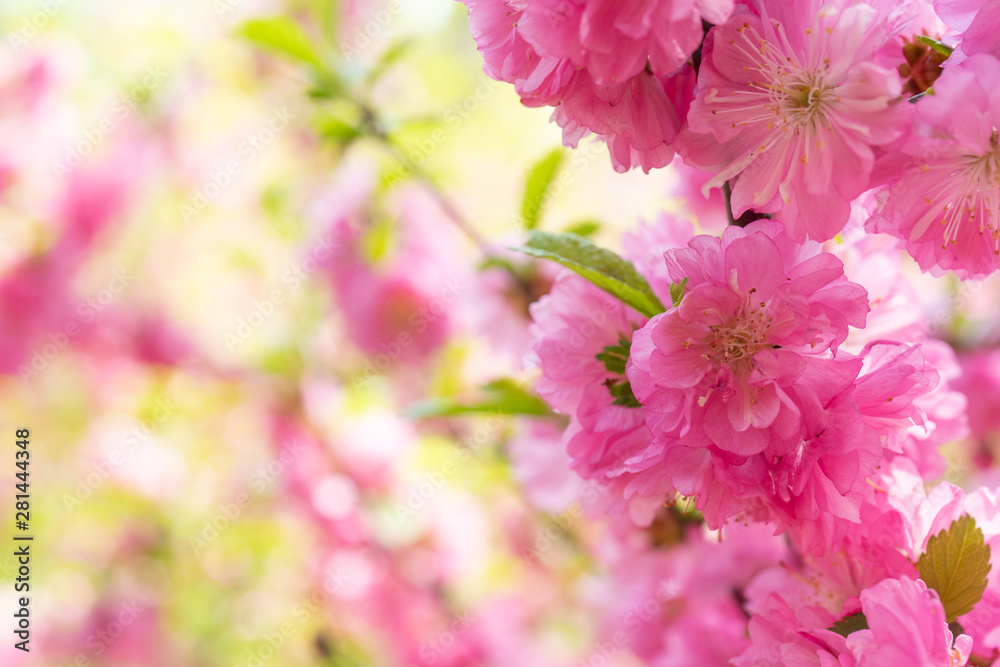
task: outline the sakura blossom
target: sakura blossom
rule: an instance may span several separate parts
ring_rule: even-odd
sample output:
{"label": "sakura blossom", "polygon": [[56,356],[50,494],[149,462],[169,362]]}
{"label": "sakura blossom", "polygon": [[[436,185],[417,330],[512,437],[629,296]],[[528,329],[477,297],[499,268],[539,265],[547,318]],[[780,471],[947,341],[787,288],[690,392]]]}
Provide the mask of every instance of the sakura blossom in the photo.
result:
{"label": "sakura blossom", "polygon": [[706,40],[696,96],[688,116],[689,128],[680,141],[680,150],[689,164],[715,173],[705,190],[732,181],[732,213],[737,216],[749,209],[780,214],[794,240],[828,240],[843,228],[850,213],[850,202],[871,186],[871,176],[879,149],[905,135],[911,109],[900,98],[900,75],[876,63],[875,54],[896,31],[899,17],[886,15],[888,7],[856,2],[800,3],[759,2],[736,13],[725,23],[716,26]]}
{"label": "sakura blossom", "polygon": [[996,207],[998,191],[996,159],[997,145],[993,78],[996,74],[998,61],[990,55],[978,55],[955,67],[948,68],[934,84],[935,94],[917,105],[914,131],[899,152],[884,159],[897,162],[889,185],[879,193],[881,208],[868,223],[871,230],[889,233],[901,239],[923,269],[938,275],[950,270],[970,279],[981,278],[996,270],[1000,243]]}
{"label": "sakura blossom", "polygon": [[0,650],[2,666],[130,665],[406,667],[973,666],[1000,664],[1000,278],[997,0],[496,0],[180,1],[130,9],[102,3],[1,3],[6,58],[0,58],[0,399],[5,427],[0,469],[13,548],[0,558],[0,605],[14,624]]}

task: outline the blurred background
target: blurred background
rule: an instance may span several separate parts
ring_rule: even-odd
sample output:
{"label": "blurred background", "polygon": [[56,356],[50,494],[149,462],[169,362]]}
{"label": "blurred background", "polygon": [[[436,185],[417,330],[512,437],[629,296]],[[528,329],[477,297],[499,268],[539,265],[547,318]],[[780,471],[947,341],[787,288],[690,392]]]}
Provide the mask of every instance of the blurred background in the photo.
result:
{"label": "blurred background", "polygon": [[[590,234],[601,244],[619,248],[621,232],[669,211],[715,230],[726,219],[717,203],[685,198],[674,166],[651,174],[613,172],[604,144],[584,140],[575,152],[564,151],[546,110],[523,108],[513,90],[484,76],[463,5],[445,0],[176,0],[5,0],[0,7],[0,525],[0,604],[7,627],[16,604],[14,543],[15,429],[30,428],[31,654],[18,651],[4,628],[0,665],[332,666],[645,664],[620,645],[601,644],[602,623],[648,622],[649,604],[628,610],[621,583],[609,577],[601,525],[584,517],[588,487],[571,475],[557,442],[563,425],[527,389],[528,305],[546,291],[554,271],[506,251],[532,226]],[[927,282],[924,298],[951,340],[984,335],[994,283]]]}
{"label": "blurred background", "polygon": [[[521,553],[551,521],[522,497],[500,445],[514,436],[558,438],[558,431],[517,433],[507,417],[474,416],[447,423],[420,423],[401,415],[418,401],[456,394],[520,369],[526,338],[526,298],[514,293],[504,267],[478,276],[482,238],[500,248],[518,241],[524,184],[531,166],[559,145],[559,129],[483,74],[463,5],[442,0],[377,0],[356,2],[5,0],[0,7],[0,429],[7,439],[2,457],[0,607],[10,626],[17,566],[13,546],[15,428],[30,428],[32,653],[14,650],[9,629],[0,647],[2,665],[305,665],[522,664],[527,658],[566,661],[589,643],[590,619],[578,605],[585,565],[568,546],[549,565]],[[670,198],[667,173],[615,175],[602,144],[565,158],[565,183],[546,201],[545,220],[555,229],[598,219],[609,229],[655,215]],[[575,517],[555,542],[585,527]]]}

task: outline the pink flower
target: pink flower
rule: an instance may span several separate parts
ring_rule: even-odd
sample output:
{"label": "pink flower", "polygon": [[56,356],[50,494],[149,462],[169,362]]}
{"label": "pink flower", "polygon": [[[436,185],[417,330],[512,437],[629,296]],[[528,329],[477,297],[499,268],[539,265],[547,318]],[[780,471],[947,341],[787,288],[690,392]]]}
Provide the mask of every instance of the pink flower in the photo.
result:
{"label": "pink flower", "polygon": [[[181,650],[168,634],[164,606],[145,595],[139,590],[128,591],[131,595],[108,591],[90,607],[85,617],[74,627],[69,628],[61,624],[43,628],[41,641],[50,659],[69,663],[98,650],[105,664],[140,664],[152,667],[163,667],[181,659]],[[105,565],[132,574],[134,567],[118,561]],[[32,664],[13,656],[4,664],[17,665]]]}
{"label": "pink flower", "polygon": [[[611,641],[626,646],[645,664],[660,667],[684,667],[690,665],[725,665],[749,645],[746,633],[747,618],[740,596],[747,583],[762,569],[772,565],[788,555],[786,543],[765,524],[731,524],[718,533],[706,531],[701,525],[684,525],[670,509],[662,509],[650,528],[640,531],[631,526],[617,525],[625,533],[602,540],[602,547],[610,544],[622,549],[609,564],[609,575],[597,591],[596,602],[603,618],[599,646]],[[596,649],[589,663],[583,659],[582,664],[599,664]]]}
{"label": "pink flower", "polygon": [[705,187],[719,187],[733,179],[732,209],[736,217],[750,209],[780,213],[794,239],[828,240],[843,228],[849,217],[851,200],[869,188],[876,148],[897,139],[906,131],[909,108],[898,100],[902,84],[897,73],[874,63],[875,51],[884,44],[896,24],[869,3],[841,1],[825,4],[817,0],[791,3],[759,0],[753,4],[757,11],[737,11],[726,23],[715,27],[705,41],[697,95],[688,115],[689,128],[678,140],[678,149],[690,165],[717,173]]}
{"label": "pink flower", "polygon": [[663,260],[664,253],[685,246],[695,233],[690,222],[663,212],[654,223],[643,222],[634,230],[624,234],[622,240],[624,255],[648,281],[652,289],[663,304],[672,303],[671,288],[671,279],[668,267]]}
{"label": "pink flower", "polygon": [[45,252],[24,257],[0,277],[0,372],[20,375],[23,381],[38,375],[52,358],[82,333],[91,333],[88,329],[100,312],[91,307],[86,316],[80,309],[81,298],[74,294],[72,287],[75,277],[87,264],[88,255],[98,246],[102,236],[118,221],[131,202],[137,185],[133,174],[144,164],[138,160],[133,146],[115,146],[113,154],[90,167],[71,172],[53,204],[52,218],[58,223],[59,235]]}
{"label": "pink flower", "polygon": [[868,231],[889,233],[904,241],[907,249],[924,270],[939,276],[950,269],[963,278],[981,278],[996,270],[1000,256],[1000,146],[996,128],[1000,127],[1000,61],[990,55],[975,55],[957,67],[947,68],[934,85],[935,94],[920,99],[916,106],[914,133],[898,155],[887,157],[882,169],[891,179],[888,187],[879,193],[880,209],[867,223]]}
{"label": "pink flower", "polygon": [[[652,463],[645,461],[652,437],[646,427],[643,412],[630,394],[624,375],[624,356],[633,332],[645,322],[645,318],[614,297],[576,275],[563,273],[557,279],[550,293],[532,305],[532,346],[541,375],[536,385],[537,392],[558,411],[570,416],[571,420],[563,435],[563,441],[574,468],[581,477],[594,480],[611,489],[611,509],[621,508],[623,500],[636,496],[664,498],[673,489],[659,470],[650,470]],[[607,362],[596,357],[615,347],[621,348],[617,370],[613,359]]]}
{"label": "pink flower", "polygon": [[915,401],[936,387],[940,381],[937,370],[924,359],[920,346],[911,346],[891,341],[878,341],[868,345],[863,352],[864,366],[854,389],[853,397],[867,421],[883,439],[883,446],[890,451],[902,454],[910,425],[924,426],[924,414]]}
{"label": "pink flower", "polygon": [[968,399],[968,418],[972,436],[983,443],[987,442],[1000,432],[1000,411],[997,398],[1000,394],[1000,350],[977,350],[966,354],[961,359],[962,374],[956,384]]}
{"label": "pink flower", "polygon": [[959,374],[954,353],[946,343],[933,339],[911,346],[891,340],[881,339],[867,345],[862,351],[864,366],[855,385],[853,396],[866,421],[881,437],[885,455],[890,459],[900,455],[911,461],[926,479],[938,478],[945,471],[945,462],[940,453],[940,447],[967,434],[964,397],[949,384]]}
{"label": "pink flower", "polygon": [[[854,358],[824,359],[825,363],[813,363],[807,355],[831,350],[830,341],[823,341],[820,336],[824,313],[810,313],[803,294],[775,294],[779,283],[768,284],[756,276],[736,277],[740,269],[730,271],[741,283],[730,288],[724,282],[696,284],[679,307],[653,319],[637,341],[629,377],[638,398],[654,413],[657,431],[679,431],[679,436],[694,432],[695,437],[739,457],[762,453],[772,441],[798,435],[798,426],[813,402],[801,397],[793,387],[802,379],[809,397],[822,396],[829,400],[852,383],[859,369]],[[726,255],[726,263],[744,261],[743,269],[748,268],[752,253],[767,247],[754,242]],[[737,259],[740,250],[748,254]]]}
{"label": "pink flower", "polygon": [[847,652],[846,639],[826,628],[835,620],[822,609],[803,609],[811,624],[806,625],[793,608],[777,594],[767,598],[765,605],[749,620],[749,633],[751,644],[741,655],[733,659],[732,664],[738,667],[855,667],[848,653],[846,661],[840,661],[839,657]]}
{"label": "pink flower", "polygon": [[861,610],[865,615],[869,629],[853,631],[845,638],[827,629],[837,618],[822,608],[805,606],[793,607],[781,595],[772,594],[749,622],[752,646],[733,662],[737,667],[757,667],[767,665],[801,667],[893,667],[899,665],[919,665],[929,667],[961,667],[967,663],[973,640],[965,634],[954,638],[946,623],[944,610],[936,592],[928,590],[923,581],[902,577],[885,579],[859,593]]}
{"label": "pink flower", "polygon": [[[575,76],[558,103],[552,118],[563,130],[563,144],[576,148],[581,138],[593,132],[608,144],[613,166],[621,173],[639,165],[647,174],[651,169],[663,167],[670,163],[674,155],[673,145],[682,124],[682,113],[690,96],[685,94],[689,87],[684,84],[689,79],[693,86],[693,78],[687,71],[671,79],[644,72],[621,83],[596,84],[585,70]],[[669,90],[677,87],[679,96],[672,97]]]}
{"label": "pink flower", "polygon": [[319,241],[304,262],[321,259],[331,281],[337,306],[343,318],[345,332],[355,346],[373,359],[378,370],[385,370],[398,362],[410,363],[423,361],[442,346],[455,326],[453,311],[468,285],[464,271],[452,259],[461,252],[453,231],[447,227],[445,215],[426,193],[418,189],[402,189],[391,203],[395,215],[387,227],[377,228],[356,189],[363,195],[371,184],[359,183],[347,170],[342,175],[342,182],[332,191],[340,195],[330,211],[320,211],[330,225],[330,235]]}
{"label": "pink flower", "polygon": [[[911,664],[948,666],[965,664],[974,641],[981,655],[988,655],[997,646],[995,612],[1000,600],[993,577],[984,596],[974,609],[958,619],[966,634],[953,641],[944,621],[944,612],[937,595],[923,584],[914,565],[932,536],[949,527],[960,515],[971,514],[994,554],[1000,540],[1000,505],[994,492],[983,489],[968,495],[956,486],[943,482],[928,491],[912,464],[902,457],[882,465],[867,489],[861,510],[862,522],[843,542],[840,550],[790,560],[761,571],[745,589],[753,645],[736,664],[879,665]],[[836,620],[860,611],[865,614],[870,630],[851,633],[845,642],[826,631]],[[796,654],[802,661],[781,662]]]}
{"label": "pink flower", "polygon": [[570,469],[570,461],[561,441],[564,428],[551,420],[525,419],[517,423],[518,429],[507,445],[507,451],[512,461],[514,475],[532,505],[553,515],[563,512],[581,495],[584,484]]}
{"label": "pink flower", "polygon": [[688,281],[681,305],[655,317],[634,336],[627,375],[636,398],[642,403],[666,472],[684,495],[699,495],[698,505],[713,528],[740,511],[769,508],[761,517],[781,518],[785,524],[829,512],[856,522],[861,484],[881,456],[878,439],[863,421],[848,392],[861,368],[862,360],[835,352],[851,325],[863,327],[868,306],[864,288],[845,280],[841,262],[814,245],[800,246],[791,242],[780,223],[760,221],[744,229],[730,226],[720,238],[698,236],[686,248],[665,253],[672,282]]}
{"label": "pink flower", "polygon": [[[648,523],[650,509],[674,490],[661,469],[662,449],[652,445],[644,415],[623,376],[633,333],[647,322],[645,317],[606,292],[579,277],[563,272],[556,280],[550,293],[531,305],[533,362],[542,372],[535,389],[557,410],[572,417],[563,437],[573,467],[584,479],[591,479],[610,489],[609,510],[621,509],[623,499],[628,500],[630,513],[638,523]],[[678,247],[691,237],[692,225],[664,214],[655,223],[645,224],[623,237],[625,253],[662,301],[670,303],[670,278],[661,261],[651,261],[663,252]]]}
{"label": "pink flower", "polygon": [[935,339],[929,339],[920,344],[921,353],[927,363],[935,369],[940,379],[936,387],[914,400],[914,406],[923,413],[923,424],[918,428],[910,428],[902,445],[903,453],[912,460],[925,479],[939,478],[945,471],[945,462],[940,451],[942,446],[966,437],[969,433],[966,397],[956,388],[956,381],[961,373],[955,353],[949,344]]}
{"label": "pink flower", "polygon": [[518,23],[519,32],[543,54],[571,60],[576,68],[586,68],[599,84],[608,84],[634,77],[648,67],[654,74],[669,74],[681,66],[700,44],[702,37],[702,18],[713,24],[727,19],[733,8],[733,0],[705,0],[698,2],[679,3],[665,0],[651,0],[627,5],[611,0],[530,0],[525,3],[524,19]]}
{"label": "pink flower", "polygon": [[[495,261],[481,267],[472,278],[470,288],[461,296],[460,307],[470,330],[485,338],[493,351],[505,356],[513,368],[520,369],[530,348],[529,326],[530,322],[529,305],[549,291],[559,268],[553,261],[529,260],[512,252],[497,249],[491,257]],[[512,239],[510,245],[517,245],[521,241]]]}
{"label": "pink flower", "polygon": [[497,80],[513,84],[526,106],[554,105],[572,77],[575,69],[570,62],[554,57],[542,55],[527,41],[517,27],[524,15],[524,3],[507,0],[467,0],[472,34],[484,59],[484,68],[488,75]]}
{"label": "pink flower", "polygon": [[[911,459],[925,479],[936,479],[944,472],[945,462],[940,453],[940,447],[967,435],[966,399],[954,386],[960,371],[954,351],[946,342],[928,337],[928,327],[923,314],[924,306],[915,288],[907,278],[901,261],[903,257],[894,247],[894,240],[887,236],[866,234],[855,220],[867,218],[871,213],[867,206],[857,206],[851,225],[842,235],[850,238],[847,242],[831,243],[832,250],[845,261],[845,273],[854,280],[868,287],[871,306],[865,329],[852,331],[843,349],[866,357],[861,382],[870,390],[878,377],[886,378],[884,361],[894,359],[891,373],[901,380],[910,372],[909,403],[900,402],[899,391],[888,392],[878,400],[882,403],[871,402],[860,406],[868,421],[882,436],[886,449]],[[885,419],[894,410],[900,420]],[[905,343],[921,341],[919,345],[911,347]],[[866,400],[859,394],[856,398],[860,404]],[[924,390],[913,392],[920,384]],[[904,406],[909,416],[901,413]]]}
{"label": "pink flower", "polygon": [[948,26],[963,33],[959,43],[946,63],[946,67],[963,62],[967,57],[977,53],[986,53],[1000,57],[1000,41],[997,36],[1000,31],[1000,0],[935,0],[934,8]]}
{"label": "pink flower", "polygon": [[997,555],[1000,551],[1000,500],[995,489],[981,488],[967,494],[959,487],[943,482],[926,492],[918,477],[904,471],[896,471],[891,483],[895,491],[889,497],[889,503],[903,518],[907,529],[903,549],[908,556],[914,559],[925,550],[930,538],[967,513],[974,519],[991,551],[991,567],[987,586],[982,599],[969,613],[959,617],[958,621],[984,655],[1000,649],[1000,635],[997,631],[996,613],[1000,606],[1000,578],[997,573]]}
{"label": "pink flower", "polygon": [[674,155],[672,145],[681,127],[694,84],[693,70],[688,61],[703,39],[702,18],[714,22],[725,20],[733,8],[733,0],[704,0],[683,5],[657,0],[627,6],[608,0],[464,0],[470,11],[470,25],[490,77],[512,83],[526,106],[555,106],[553,118],[563,129],[563,143],[575,147],[580,139],[592,132],[607,141],[615,169],[623,171],[639,165],[646,171],[669,164]]}
{"label": "pink flower", "polygon": [[960,667],[967,663],[972,646],[972,639],[964,634],[955,639],[947,624],[944,609],[936,592],[928,589],[923,581],[903,578],[885,580],[861,593],[861,605],[870,629],[857,631],[848,635],[847,644],[854,656],[858,667],[895,667],[899,665],[922,665],[946,667]]}
{"label": "pink flower", "polygon": [[[356,265],[356,273],[341,272],[335,279],[335,288],[341,312],[348,323],[347,331],[358,348],[368,355],[388,359],[379,366],[390,365],[396,361],[415,361],[425,359],[443,344],[449,331],[447,314],[431,319],[420,314],[429,312],[430,297],[416,289],[414,285],[403,276],[378,276]],[[359,291],[364,284],[368,286],[368,292]]]}

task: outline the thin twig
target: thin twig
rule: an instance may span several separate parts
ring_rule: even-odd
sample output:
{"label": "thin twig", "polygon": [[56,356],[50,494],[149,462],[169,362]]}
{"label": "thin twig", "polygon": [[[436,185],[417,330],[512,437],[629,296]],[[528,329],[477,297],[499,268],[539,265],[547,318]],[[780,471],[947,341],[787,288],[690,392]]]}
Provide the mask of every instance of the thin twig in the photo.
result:
{"label": "thin twig", "polygon": [[363,113],[371,119],[368,129],[371,135],[382,142],[396,160],[408,167],[417,178],[424,182],[444,212],[452,221],[487,257],[495,255],[489,243],[462,214],[429,174],[419,166],[406,159],[405,155],[387,133],[382,130],[375,117],[366,106],[362,106]]}

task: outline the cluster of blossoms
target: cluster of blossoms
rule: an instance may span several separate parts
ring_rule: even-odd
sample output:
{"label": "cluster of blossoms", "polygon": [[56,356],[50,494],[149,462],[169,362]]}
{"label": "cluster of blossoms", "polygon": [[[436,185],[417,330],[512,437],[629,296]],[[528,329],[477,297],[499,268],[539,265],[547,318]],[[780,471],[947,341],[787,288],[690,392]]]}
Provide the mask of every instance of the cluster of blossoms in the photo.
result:
{"label": "cluster of blossoms", "polygon": [[[624,255],[588,264],[575,239],[528,241],[572,269],[557,276],[550,292],[532,305],[530,366],[537,368],[537,393],[568,421],[557,452],[546,455],[511,448],[521,479],[547,498],[572,487],[549,469],[565,464],[599,493],[589,510],[611,517],[613,540],[604,555],[619,599],[605,609],[609,642],[627,645],[648,664],[821,665],[988,665],[1000,655],[997,579],[988,562],[998,534],[997,497],[987,472],[972,494],[946,482],[924,491],[947,470],[941,448],[966,437],[971,420],[984,468],[993,460],[994,421],[990,400],[976,392],[996,384],[991,351],[960,362],[951,344],[936,337],[940,323],[925,319],[919,288],[905,276],[902,248],[932,277],[951,271],[961,280],[985,278],[1000,266],[1000,44],[994,3],[851,0],[787,2],[772,0],[616,3],[603,0],[464,0],[488,75],[513,84],[526,106],[551,106],[569,147],[590,132],[607,142],[616,170],[662,168],[681,156],[680,181],[723,191],[730,225],[720,233],[697,234],[690,223],[669,214],[623,238]],[[650,602],[658,613],[629,628],[630,605]],[[734,563],[734,543],[747,557]]]}
{"label": "cluster of blossoms", "polygon": [[[297,570],[282,567],[274,581],[303,579],[308,589],[240,664],[264,664],[290,623],[308,639],[302,661],[391,667],[1000,666],[1000,0],[463,0],[488,74],[511,84],[527,107],[550,106],[567,146],[592,134],[607,145],[615,171],[670,169],[676,206],[625,234],[616,255],[586,237],[610,236],[593,220],[571,226],[580,233],[551,233],[536,206],[528,240],[508,239],[498,249],[413,159],[409,180],[364,153],[378,143],[400,158],[394,123],[381,123],[374,76],[355,61],[341,73],[329,48],[311,97],[319,105],[360,84],[365,100],[338,99],[315,117],[345,158],[335,178],[310,183],[287,201],[312,203],[293,254],[273,277],[268,269],[239,289],[254,297],[254,327],[225,353],[180,332],[157,314],[170,311],[144,293],[120,294],[137,262],[93,295],[85,289],[181,150],[171,118],[125,121],[100,151],[55,181],[30,161],[33,150],[62,151],[58,61],[29,59],[0,69],[0,194],[40,222],[45,243],[16,231],[0,262],[0,373],[47,388],[56,372],[49,365],[95,370],[89,399],[118,411],[143,375],[191,394],[174,423],[142,428],[143,465],[108,470],[109,487],[132,489],[156,502],[184,495],[194,479],[198,497],[222,511],[197,534],[179,537],[190,545],[192,561],[219,584],[244,587],[250,542],[265,531],[251,521],[270,509],[283,528],[275,541],[296,547]],[[101,571],[125,565],[101,593],[43,630],[54,659],[75,662],[176,539],[166,522],[110,539]],[[184,589],[161,576],[143,593],[145,611],[101,659],[117,663],[198,664],[194,651],[165,632],[174,622],[165,592]],[[187,471],[163,444],[199,402],[243,405],[203,439],[209,445],[232,443],[232,476]],[[344,2],[342,34],[378,33],[401,7]],[[260,183],[238,210],[257,211],[262,200],[284,238],[284,190]],[[271,617],[269,604],[241,595],[233,604],[240,633]],[[316,145],[316,128],[285,135],[298,160]],[[332,140],[340,107],[358,106],[359,126]],[[120,442],[100,422],[86,427],[94,451]],[[274,277],[273,302],[259,302],[252,284]],[[302,523],[308,542],[283,538]],[[475,268],[456,259],[475,246]]]}
{"label": "cluster of blossoms", "polygon": [[989,2],[937,2],[933,8],[922,0],[882,2],[852,0],[789,2],[763,0],[684,2],[652,0],[637,6],[600,0],[468,0],[471,25],[489,76],[512,83],[526,106],[552,106],[566,145],[574,146],[590,132],[606,140],[616,169],[665,167],[678,153],[687,164],[709,172],[703,189],[729,188],[732,213],[774,214],[783,221],[792,240],[827,241],[842,231],[851,216],[851,202],[873,189],[879,203],[866,222],[867,229],[897,236],[925,270],[978,278],[995,270],[1000,252],[1000,163],[997,133],[998,39],[991,27]]}

